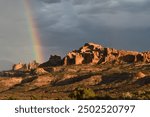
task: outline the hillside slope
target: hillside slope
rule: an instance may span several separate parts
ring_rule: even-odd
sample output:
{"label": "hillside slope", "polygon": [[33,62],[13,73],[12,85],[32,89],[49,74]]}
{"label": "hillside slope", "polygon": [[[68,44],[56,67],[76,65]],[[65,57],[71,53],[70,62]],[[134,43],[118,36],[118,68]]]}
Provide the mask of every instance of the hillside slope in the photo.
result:
{"label": "hillside slope", "polygon": [[149,52],[142,52],[144,53],[128,51],[104,48],[103,46],[91,43],[86,44],[78,50],[73,51],[69,53],[62,59],[57,56],[50,56],[53,58],[48,61],[42,64],[38,67],[34,69],[12,70],[8,71],[0,72],[0,99],[61,99],[150,99],[150,73]]}

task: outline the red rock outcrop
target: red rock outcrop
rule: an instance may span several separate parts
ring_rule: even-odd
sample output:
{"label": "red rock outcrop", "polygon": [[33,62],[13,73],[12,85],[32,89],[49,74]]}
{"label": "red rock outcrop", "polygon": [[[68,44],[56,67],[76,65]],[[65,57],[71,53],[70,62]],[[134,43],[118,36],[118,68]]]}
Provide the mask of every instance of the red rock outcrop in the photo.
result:
{"label": "red rock outcrop", "polygon": [[104,48],[100,45],[92,43],[86,43],[85,45],[78,50],[75,50],[67,54],[67,55],[64,59],[64,65],[76,64],[80,64],[93,63],[98,63],[101,57],[101,54],[104,50]]}
{"label": "red rock outcrop", "polygon": [[12,68],[13,71],[22,71],[27,70],[27,65],[22,63],[17,63],[19,64],[14,64]]}
{"label": "red rock outcrop", "polygon": [[64,65],[79,64],[95,64],[100,63],[98,64],[105,63],[126,63],[143,62],[150,62],[150,52],[141,52],[131,51],[119,50],[112,48],[106,48],[100,45],[92,43],[86,43],[85,45],[78,50],[73,50],[73,51],[68,53],[66,57],[64,57],[63,62]]}
{"label": "red rock outcrop", "polygon": [[55,55],[51,55],[48,61],[39,65],[39,67],[45,67],[54,66],[58,66],[62,65],[62,60],[60,56]]}
{"label": "red rock outcrop", "polygon": [[30,64],[25,64],[21,63],[15,64],[12,66],[12,70],[15,71],[22,71],[33,70],[37,68],[38,68],[39,65],[40,64],[35,61],[32,62],[28,63]]}
{"label": "red rock outcrop", "polygon": [[31,61],[28,65],[28,70],[33,70],[37,68],[38,68],[39,65],[40,64],[35,61],[32,62]]}
{"label": "red rock outcrop", "polygon": [[101,45],[93,43],[87,43],[78,50],[73,50],[73,51],[68,53],[62,60],[61,57],[56,55],[53,56],[51,55],[49,60],[46,62],[38,66],[41,67],[59,66],[62,65],[70,65],[77,64],[75,65],[84,64],[95,64],[112,63],[119,63],[117,64],[123,63],[127,63],[144,62],[150,62],[150,52],[143,52],[131,51],[119,50],[112,48],[108,48],[104,47]]}

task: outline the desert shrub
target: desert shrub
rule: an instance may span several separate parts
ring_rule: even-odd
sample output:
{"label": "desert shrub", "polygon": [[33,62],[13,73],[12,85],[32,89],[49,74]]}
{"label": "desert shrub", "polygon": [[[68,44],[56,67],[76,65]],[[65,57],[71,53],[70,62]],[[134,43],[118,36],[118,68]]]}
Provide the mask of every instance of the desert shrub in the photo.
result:
{"label": "desert shrub", "polygon": [[137,93],[137,95],[142,95],[146,93],[144,90],[139,90]]}
{"label": "desert shrub", "polygon": [[32,100],[38,100],[39,98],[39,97],[35,95],[31,95],[30,98]]}
{"label": "desert shrub", "polygon": [[120,98],[123,99],[133,99],[133,94],[129,92],[125,92],[124,94],[123,92]]}
{"label": "desert shrub", "polygon": [[91,99],[95,97],[96,95],[94,91],[92,89],[88,88],[81,88],[79,87],[77,88],[70,94],[69,95],[70,98],[73,99],[81,100],[84,99]]}
{"label": "desert shrub", "polygon": [[146,99],[150,100],[150,93],[146,93],[145,96],[146,94]]}
{"label": "desert shrub", "polygon": [[17,100],[17,98],[13,97],[8,97],[7,101],[8,100]]}
{"label": "desert shrub", "polygon": [[103,95],[99,95],[96,97],[95,98],[95,99],[100,100],[112,100],[116,99],[109,94],[105,94]]}
{"label": "desert shrub", "polygon": [[145,91],[144,90],[136,92],[138,93],[137,97],[139,98],[137,99],[145,100],[149,100],[150,98],[150,92],[149,91]]}

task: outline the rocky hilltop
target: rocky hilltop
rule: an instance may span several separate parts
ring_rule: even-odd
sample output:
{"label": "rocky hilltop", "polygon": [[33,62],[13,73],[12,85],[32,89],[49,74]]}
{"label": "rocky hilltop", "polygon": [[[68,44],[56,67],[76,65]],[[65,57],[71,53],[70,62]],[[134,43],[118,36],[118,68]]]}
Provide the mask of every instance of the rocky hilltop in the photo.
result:
{"label": "rocky hilltop", "polygon": [[65,65],[72,65],[89,64],[97,64],[112,63],[114,64],[129,63],[144,62],[149,63],[150,61],[150,52],[138,52],[134,51],[116,50],[118,49],[104,47],[101,45],[93,43],[86,43],[86,44],[77,50],[70,51],[62,60],[61,57],[56,55],[52,56],[50,56],[50,59],[46,62],[40,65],[42,67],[54,66]]}
{"label": "rocky hilltop", "polygon": [[13,65],[12,70],[0,72],[0,99],[150,99],[150,52],[141,52],[131,51],[119,50],[112,48],[108,48],[98,44],[92,43],[87,43],[77,50],[70,51],[63,59],[59,56],[55,55],[51,55],[48,61],[44,63],[40,64],[35,61],[28,64],[21,63]]}
{"label": "rocky hilltop", "polygon": [[123,50],[116,50],[118,49],[104,47],[101,45],[93,43],[86,43],[86,44],[77,50],[74,50],[70,52],[62,59],[61,56],[55,55],[51,55],[48,61],[41,64],[40,64],[35,61],[32,62],[28,64],[19,63],[13,65],[12,70],[16,71],[33,70],[39,67],[47,67],[67,65],[72,65],[89,64],[100,64],[109,63],[116,64],[129,63],[133,63],[140,62],[149,63],[150,61],[150,51],[148,52],[127,51]]}
{"label": "rocky hilltop", "polygon": [[78,50],[74,50],[74,51],[68,53],[66,57],[64,59],[64,65],[79,64],[89,64],[89,63],[93,64],[110,63],[121,63],[126,62],[126,63],[143,62],[150,62],[150,52],[141,52],[131,51],[119,50],[112,48],[107,48],[97,44],[91,43],[86,43],[85,45]]}

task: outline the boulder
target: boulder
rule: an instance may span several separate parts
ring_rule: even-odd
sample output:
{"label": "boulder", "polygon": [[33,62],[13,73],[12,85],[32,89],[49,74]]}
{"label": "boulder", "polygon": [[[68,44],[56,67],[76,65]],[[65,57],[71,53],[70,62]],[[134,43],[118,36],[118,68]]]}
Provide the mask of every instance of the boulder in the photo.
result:
{"label": "boulder", "polygon": [[40,75],[47,74],[48,72],[42,68],[38,68],[35,70],[35,74]]}
{"label": "boulder", "polygon": [[13,71],[23,71],[27,70],[27,65],[22,63],[17,63],[19,64],[14,64],[12,68]]}
{"label": "boulder", "polygon": [[136,73],[135,74],[135,78],[138,79],[144,78],[146,75],[142,72],[138,72]]}

